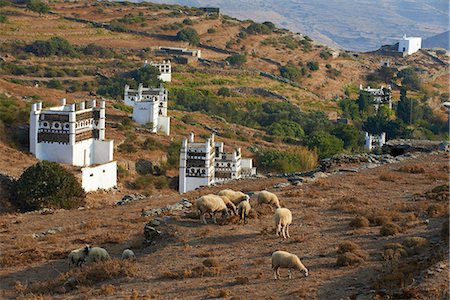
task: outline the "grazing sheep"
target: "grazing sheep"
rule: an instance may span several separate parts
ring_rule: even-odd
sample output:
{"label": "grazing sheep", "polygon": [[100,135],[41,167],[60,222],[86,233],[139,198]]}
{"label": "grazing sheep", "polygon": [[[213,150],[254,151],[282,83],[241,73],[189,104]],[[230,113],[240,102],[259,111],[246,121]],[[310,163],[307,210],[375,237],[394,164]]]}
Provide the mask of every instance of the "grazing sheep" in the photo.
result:
{"label": "grazing sheep", "polygon": [[247,219],[251,209],[250,201],[249,200],[245,200],[240,202],[237,208],[238,210],[238,214],[240,218],[240,220],[241,222],[243,218],[244,220],[244,224],[248,223],[247,222]]}
{"label": "grazing sheep", "polygon": [[87,255],[88,253],[89,245],[86,245],[85,247],[75,250],[71,251],[68,256],[69,264],[69,266],[82,266],[82,265],[86,260]]}
{"label": "grazing sheep", "polygon": [[196,206],[200,213],[200,220],[205,224],[207,224],[205,214],[208,213],[212,215],[214,223],[217,223],[215,214],[218,212],[221,212],[223,217],[224,216],[228,217],[229,215],[227,207],[221,197],[213,194],[209,194],[201,197],[196,200]]}
{"label": "grazing sheep", "polygon": [[280,277],[279,268],[288,268],[288,275],[289,279],[292,279],[291,269],[298,270],[303,273],[306,278],[308,275],[308,271],[306,267],[302,263],[297,255],[284,251],[275,251],[272,255],[272,267],[274,274],[274,278],[277,279]]}
{"label": "grazing sheep", "polygon": [[105,261],[110,259],[110,257],[108,253],[104,248],[98,247],[91,247],[93,248],[88,248],[88,252],[86,262],[90,263],[94,262]]}
{"label": "grazing sheep", "polygon": [[125,249],[122,254],[122,259],[125,260],[134,260],[136,259],[135,255],[133,251],[129,249]]}
{"label": "grazing sheep", "polygon": [[229,198],[233,204],[238,205],[241,201],[246,200],[250,198],[249,196],[239,191],[234,191],[230,189],[224,189],[226,190],[222,190],[217,194],[220,196],[225,196]]}
{"label": "grazing sheep", "polygon": [[237,214],[237,210],[235,205],[228,197],[224,196],[218,196],[221,197],[228,209],[229,209],[233,212],[232,213],[236,215]]}
{"label": "grazing sheep", "polygon": [[257,201],[258,205],[266,204],[273,205],[278,208],[282,207],[280,205],[280,203],[278,197],[273,193],[266,191],[261,191],[257,193]]}
{"label": "grazing sheep", "polygon": [[289,226],[292,222],[292,214],[290,210],[286,208],[277,208],[274,215],[274,219],[276,228],[276,235],[282,234],[283,238],[286,239],[286,235],[289,239],[290,238],[289,231]]}

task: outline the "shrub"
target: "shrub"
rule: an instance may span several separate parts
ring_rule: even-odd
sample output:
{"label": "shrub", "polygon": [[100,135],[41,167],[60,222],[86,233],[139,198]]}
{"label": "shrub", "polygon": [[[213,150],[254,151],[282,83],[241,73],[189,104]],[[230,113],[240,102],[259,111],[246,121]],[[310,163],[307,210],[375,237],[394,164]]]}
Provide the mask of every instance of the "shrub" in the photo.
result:
{"label": "shrub", "polygon": [[307,144],[309,149],[317,149],[319,158],[323,158],[330,157],[343,151],[344,142],[340,139],[326,132],[321,131],[313,135],[308,139]]}
{"label": "shrub", "polygon": [[387,223],[382,226],[380,230],[380,234],[383,236],[395,235],[396,234],[400,231],[400,227],[396,224],[392,223]]}
{"label": "shrub", "polygon": [[7,16],[3,14],[0,14],[0,23],[6,23],[7,20]]}
{"label": "shrub", "polygon": [[217,93],[218,96],[228,97],[232,96],[232,93],[230,89],[226,87],[223,87],[219,88],[219,89]]}
{"label": "shrub", "polygon": [[18,206],[25,210],[34,210],[46,207],[71,209],[83,205],[85,194],[75,176],[57,163],[45,161],[41,161],[25,170],[15,185],[15,193]]}
{"label": "shrub", "polygon": [[25,46],[24,50],[27,52],[31,52],[37,56],[44,56],[42,57],[54,55],[61,56],[76,56],[77,52],[73,46],[65,39],[60,37],[53,37],[46,41],[38,40],[29,45]]}
{"label": "shrub", "polygon": [[193,25],[193,21],[189,18],[187,18],[183,20],[183,24],[188,25]]}
{"label": "shrub", "polygon": [[347,253],[339,254],[337,257],[337,263],[336,261],[337,266],[345,266],[358,265],[364,262],[364,259],[359,256],[355,254],[350,252],[345,252]]}
{"label": "shrub", "polygon": [[368,253],[360,249],[359,245],[356,244],[350,241],[344,241],[338,245],[337,254],[338,252],[337,260],[336,264],[339,266],[343,266],[356,265],[361,263],[368,259]]}
{"label": "shrub", "polygon": [[230,64],[231,65],[236,67],[240,67],[246,63],[247,59],[245,55],[243,54],[234,54],[226,58],[226,62],[227,60]]}
{"label": "shrub", "polygon": [[56,79],[52,79],[47,83],[47,87],[49,88],[58,89],[63,89],[63,87],[60,81]]}
{"label": "shrub", "polygon": [[305,135],[303,128],[297,123],[289,120],[282,120],[271,124],[268,128],[267,131],[269,134],[282,137],[286,137],[299,139],[304,137]]}
{"label": "shrub", "polygon": [[220,261],[219,263],[218,259],[214,258],[208,258],[206,259],[202,262],[204,266],[209,267],[220,267]]}
{"label": "shrub", "polygon": [[438,217],[444,215],[448,207],[447,205],[437,204],[430,204],[427,209],[427,215],[430,217]]}
{"label": "shrub", "polygon": [[350,227],[359,228],[368,227],[369,225],[369,221],[366,217],[362,216],[357,216],[349,223]]}
{"label": "shrub", "polygon": [[422,248],[428,246],[428,244],[429,244],[427,239],[422,237],[407,237],[401,244],[407,248]]}
{"label": "shrub", "polygon": [[210,28],[209,29],[208,27],[207,32],[211,34],[217,32],[217,29],[212,27]]}
{"label": "shrub", "polygon": [[10,0],[0,0],[0,7],[4,7],[9,5],[11,4]]}
{"label": "shrub", "polygon": [[268,26],[265,24],[255,23],[253,23],[246,28],[246,32],[250,34],[268,34],[272,32],[272,29]]}
{"label": "shrub", "polygon": [[39,13],[39,15],[41,15],[48,12],[49,10],[49,8],[47,4],[39,0],[30,0],[28,1],[27,2],[27,8],[31,10],[32,11]]}
{"label": "shrub", "polygon": [[125,142],[119,145],[118,148],[119,152],[129,153],[133,153],[137,151],[137,148],[132,143],[125,141]]}
{"label": "shrub", "polygon": [[297,80],[301,77],[301,73],[299,69],[293,65],[291,64],[290,64],[280,67],[280,75],[283,77],[292,81],[296,81]]}
{"label": "shrub", "polygon": [[401,257],[407,257],[408,253],[403,245],[399,243],[386,243],[383,248],[383,252],[382,256],[384,260],[397,260]]}
{"label": "shrub", "polygon": [[319,54],[319,55],[322,59],[326,60],[330,58],[331,54],[329,51],[325,50],[321,50]]}
{"label": "shrub", "polygon": [[319,70],[319,64],[317,62],[313,61],[309,61],[308,63],[307,61],[307,67],[310,69],[308,70],[315,71]]}
{"label": "shrub", "polygon": [[192,28],[187,28],[180,30],[176,35],[179,40],[188,42],[191,45],[195,46],[199,44],[200,42],[200,38],[196,30]]}

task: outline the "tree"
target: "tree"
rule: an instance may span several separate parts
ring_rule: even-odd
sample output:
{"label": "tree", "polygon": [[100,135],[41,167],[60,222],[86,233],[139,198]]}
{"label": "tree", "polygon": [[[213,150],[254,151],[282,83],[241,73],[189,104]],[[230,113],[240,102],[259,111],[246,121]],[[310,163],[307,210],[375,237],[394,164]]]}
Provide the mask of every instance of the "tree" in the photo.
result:
{"label": "tree", "polygon": [[359,92],[359,96],[357,101],[359,110],[361,113],[372,114],[374,110],[374,99],[373,95],[370,92],[362,90]]}
{"label": "tree", "polygon": [[402,87],[401,91],[400,100],[397,105],[397,118],[408,124],[411,124],[423,118],[423,111],[418,101],[408,98],[406,94],[406,89]]}
{"label": "tree", "polygon": [[299,69],[293,65],[291,64],[287,64],[287,65],[280,67],[280,75],[283,77],[292,81],[296,81],[297,80],[301,77],[301,73]]}
{"label": "tree", "polygon": [[419,90],[421,87],[421,81],[417,73],[412,67],[408,67],[408,68],[402,70],[397,73],[397,77],[402,80],[402,84],[405,88],[415,90]]}
{"label": "tree", "polygon": [[199,44],[200,42],[200,38],[196,30],[192,28],[186,28],[179,31],[176,36],[180,40],[188,42],[189,44],[195,46]]}
{"label": "tree", "polygon": [[309,61],[308,63],[307,61],[307,66],[311,71],[315,71],[319,70],[319,64],[317,62],[313,61]]}
{"label": "tree", "polygon": [[361,140],[362,142],[362,137],[360,133],[356,127],[346,124],[339,124],[332,130],[332,134],[340,139],[344,142],[344,148],[347,149],[353,149],[357,148],[360,143]]}
{"label": "tree", "polygon": [[363,129],[369,133],[372,134],[380,134],[384,132],[385,132],[389,122],[389,117],[381,110],[379,110],[376,115],[369,116],[366,121],[366,122],[363,123]]}
{"label": "tree", "polygon": [[58,164],[53,162],[41,161],[25,170],[15,185],[15,196],[18,206],[25,210],[34,210],[46,207],[71,209],[83,205],[84,203],[85,194],[80,184],[77,180],[74,175]]}
{"label": "tree", "polygon": [[232,96],[232,93],[230,89],[226,87],[222,87],[218,90],[217,95],[225,97],[229,97]]}
{"label": "tree", "polygon": [[323,158],[330,157],[343,151],[344,143],[342,140],[328,133],[321,131],[311,136],[307,142],[308,148],[311,149],[317,149],[319,158]]}
{"label": "tree", "polygon": [[247,60],[245,55],[241,54],[234,54],[225,59],[227,60],[226,61],[230,63],[230,65],[237,67],[240,67],[245,64]]}
{"label": "tree", "polygon": [[35,12],[39,13],[40,17],[43,14],[48,12],[49,10],[49,8],[47,4],[39,0],[29,0],[27,4],[27,8]]}

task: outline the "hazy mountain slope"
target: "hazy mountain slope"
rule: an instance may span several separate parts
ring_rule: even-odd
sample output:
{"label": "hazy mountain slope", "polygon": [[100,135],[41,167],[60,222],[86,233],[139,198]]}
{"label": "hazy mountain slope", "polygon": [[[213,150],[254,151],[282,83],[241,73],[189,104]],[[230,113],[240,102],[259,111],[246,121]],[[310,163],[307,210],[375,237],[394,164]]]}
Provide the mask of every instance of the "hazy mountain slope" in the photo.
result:
{"label": "hazy mountain slope", "polygon": [[443,48],[449,50],[450,50],[449,39],[450,31],[447,31],[442,33],[428,38],[424,40],[423,39],[422,47],[425,48]]}
{"label": "hazy mountain slope", "polygon": [[220,6],[223,12],[242,19],[253,19],[257,21],[271,20],[281,26],[310,35],[316,40],[332,46],[339,46],[347,49],[361,51],[373,50],[384,44],[393,43],[404,34],[426,37],[439,33],[447,29],[448,25],[448,1],[436,0],[425,1],[411,0],[402,0],[398,1],[390,0],[363,0],[359,1],[339,0],[332,1],[322,0],[286,0],[281,2],[276,0],[226,0],[156,0],[152,2],[167,3],[175,3],[198,6]]}

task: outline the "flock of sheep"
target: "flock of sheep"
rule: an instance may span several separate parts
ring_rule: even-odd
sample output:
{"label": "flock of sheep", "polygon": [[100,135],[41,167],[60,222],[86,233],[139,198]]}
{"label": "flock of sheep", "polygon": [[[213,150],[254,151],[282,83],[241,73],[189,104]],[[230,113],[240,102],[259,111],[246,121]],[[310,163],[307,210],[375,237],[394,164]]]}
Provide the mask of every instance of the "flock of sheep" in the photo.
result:
{"label": "flock of sheep", "polygon": [[[239,216],[241,222],[247,223],[247,219],[251,209],[250,200],[249,196],[239,191],[235,191],[227,189],[221,191],[216,195],[212,194],[204,195],[196,200],[196,206],[200,213],[200,220],[206,225],[206,214],[212,216],[213,222],[217,224],[216,217],[216,213],[221,213],[223,218],[230,216],[230,212]],[[289,231],[289,226],[292,222],[292,212],[287,208],[282,208],[278,198],[275,194],[267,191],[262,191],[255,194],[258,206],[265,204],[276,207],[274,218],[276,229],[276,235],[281,236],[285,239],[290,238]],[[272,267],[275,279],[279,278],[279,268],[288,268],[288,277],[292,279],[291,269],[298,270],[308,277],[308,270],[301,262],[297,255],[284,251],[277,251],[272,254]]]}
{"label": "flock of sheep", "polygon": [[[220,191],[217,195],[211,194],[202,196],[195,201],[196,207],[200,213],[200,220],[207,225],[206,215],[212,217],[214,223],[217,223],[216,214],[219,213],[224,217],[228,218],[231,213],[239,216],[240,222],[244,221],[245,225],[251,210],[250,200],[250,196],[242,192],[227,189]],[[290,237],[289,232],[289,226],[292,222],[292,214],[289,209],[281,207],[278,197],[273,193],[266,191],[262,191],[255,194],[258,206],[265,204],[276,207],[274,218],[276,229],[276,235],[281,236],[285,239]],[[298,270],[308,277],[308,270],[302,263],[297,255],[284,251],[275,251],[272,255],[272,267],[275,280],[280,277],[279,268],[288,268],[288,277],[292,279],[291,270]],[[90,263],[108,260],[110,257],[107,251],[103,248],[86,246],[71,252],[68,257],[70,266],[82,266],[83,263]],[[122,254],[122,259],[135,259],[135,255],[131,249],[125,249]]]}

